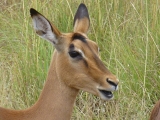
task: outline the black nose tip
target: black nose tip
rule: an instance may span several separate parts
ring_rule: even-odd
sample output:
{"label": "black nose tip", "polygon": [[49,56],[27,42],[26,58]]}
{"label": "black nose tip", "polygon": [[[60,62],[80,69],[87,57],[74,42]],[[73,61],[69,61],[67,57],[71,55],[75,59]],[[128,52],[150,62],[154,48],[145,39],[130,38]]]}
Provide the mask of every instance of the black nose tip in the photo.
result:
{"label": "black nose tip", "polygon": [[118,84],[117,84],[109,79],[108,77],[106,80],[109,84],[115,86],[116,88]]}

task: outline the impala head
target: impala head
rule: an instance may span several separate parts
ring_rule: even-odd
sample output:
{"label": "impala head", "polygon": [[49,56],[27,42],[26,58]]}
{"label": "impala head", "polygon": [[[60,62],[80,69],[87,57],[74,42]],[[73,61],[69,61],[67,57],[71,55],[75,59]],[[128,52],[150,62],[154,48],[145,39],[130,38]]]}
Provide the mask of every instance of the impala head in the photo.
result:
{"label": "impala head", "polygon": [[58,78],[64,82],[67,86],[77,89],[83,90],[94,94],[101,97],[102,99],[107,100],[112,98],[113,96],[112,91],[116,90],[118,86],[118,79],[106,68],[102,62],[99,57],[99,49],[96,43],[88,38],[86,34],[88,30],[90,22],[89,17],[88,11],[85,5],[81,3],[75,15],[74,20],[74,29],[72,33],[62,33],[47,19],[41,14],[35,10],[31,8],[30,11],[33,22],[34,29],[35,29],[37,34],[43,38],[51,42],[56,49],[55,52],[56,58],[52,60],[56,62],[55,68],[57,73]]}

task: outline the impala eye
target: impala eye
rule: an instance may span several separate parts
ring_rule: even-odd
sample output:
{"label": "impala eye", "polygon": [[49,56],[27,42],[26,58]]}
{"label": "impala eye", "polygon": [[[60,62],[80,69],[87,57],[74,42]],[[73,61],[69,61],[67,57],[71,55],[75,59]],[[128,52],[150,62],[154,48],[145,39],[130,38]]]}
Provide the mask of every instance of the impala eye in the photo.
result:
{"label": "impala eye", "polygon": [[79,52],[75,51],[70,51],[69,53],[70,57],[75,58],[82,58],[82,56]]}

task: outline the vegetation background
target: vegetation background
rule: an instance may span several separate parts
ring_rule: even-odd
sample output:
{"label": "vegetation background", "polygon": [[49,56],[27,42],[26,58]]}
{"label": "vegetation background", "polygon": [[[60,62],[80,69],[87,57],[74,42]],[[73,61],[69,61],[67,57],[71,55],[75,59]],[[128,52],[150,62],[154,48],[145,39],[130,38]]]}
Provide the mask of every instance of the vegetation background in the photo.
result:
{"label": "vegetation background", "polygon": [[160,97],[160,0],[73,0],[1,0],[0,3],[0,106],[15,109],[24,109],[34,104],[38,98],[43,87],[52,55],[54,49],[52,45],[38,37],[33,29],[31,20],[29,10],[32,7],[38,10],[50,20],[63,32],[69,32],[73,30],[73,18],[78,6],[81,2],[85,3],[89,10],[91,22],[90,30],[88,34],[89,38],[97,42],[101,50],[101,57],[105,64],[113,73],[117,75],[120,80],[119,89],[115,94],[115,98],[111,101],[105,102],[90,94],[85,92],[80,92],[76,100],[76,101],[72,116],[72,120],[148,120],[150,112],[154,104]]}

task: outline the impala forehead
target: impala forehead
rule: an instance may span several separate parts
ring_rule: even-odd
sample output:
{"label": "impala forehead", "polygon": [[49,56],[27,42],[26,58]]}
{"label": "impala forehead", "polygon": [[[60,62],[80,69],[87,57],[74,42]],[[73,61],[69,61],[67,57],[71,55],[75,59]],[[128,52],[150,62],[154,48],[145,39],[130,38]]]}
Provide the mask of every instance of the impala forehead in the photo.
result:
{"label": "impala forehead", "polygon": [[98,55],[99,50],[98,46],[94,41],[90,40],[89,39],[86,35],[87,34],[79,33],[65,33],[64,35],[63,33],[63,38],[66,39],[66,42],[68,45],[67,44],[68,48],[66,48],[70,51],[71,50],[76,50],[83,54],[84,55],[88,53],[94,54]]}
{"label": "impala forehead", "polygon": [[74,33],[72,37],[72,40],[80,40],[82,42],[87,44],[87,36],[84,35],[80,33]]}
{"label": "impala forehead", "polygon": [[98,49],[94,50],[96,49],[91,46],[93,45],[90,45],[89,41],[87,41],[85,42],[78,39],[77,39],[73,41],[72,41],[70,45],[69,46],[69,51],[73,51],[74,50],[79,52],[83,54],[84,54],[88,55],[86,56],[96,54],[95,50],[96,51],[98,52]]}
{"label": "impala forehead", "polygon": [[90,50],[94,50],[98,51],[99,47],[98,49],[98,46],[94,41],[90,40],[89,39],[85,34],[79,33],[74,33],[71,39],[71,41],[75,43],[77,46],[78,44],[86,47],[90,49]]}

